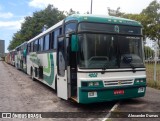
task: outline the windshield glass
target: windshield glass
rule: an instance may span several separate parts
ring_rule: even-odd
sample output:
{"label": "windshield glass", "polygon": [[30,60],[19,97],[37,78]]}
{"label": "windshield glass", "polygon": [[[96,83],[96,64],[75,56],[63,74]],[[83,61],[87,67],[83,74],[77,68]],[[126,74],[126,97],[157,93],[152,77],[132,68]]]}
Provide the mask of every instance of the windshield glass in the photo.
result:
{"label": "windshield glass", "polygon": [[118,36],[119,45],[120,57],[120,66],[121,68],[126,67],[127,67],[131,64],[135,67],[144,67],[143,62],[142,47],[142,41],[141,37],[137,37],[123,36]]}
{"label": "windshield glass", "polygon": [[78,38],[79,40],[79,48],[80,46],[79,53],[79,68],[100,69],[104,68],[107,69],[126,68],[131,67],[130,64],[134,64],[134,67],[142,67],[143,65],[142,57],[141,38],[139,37],[118,36],[115,35],[101,34],[79,34]]}

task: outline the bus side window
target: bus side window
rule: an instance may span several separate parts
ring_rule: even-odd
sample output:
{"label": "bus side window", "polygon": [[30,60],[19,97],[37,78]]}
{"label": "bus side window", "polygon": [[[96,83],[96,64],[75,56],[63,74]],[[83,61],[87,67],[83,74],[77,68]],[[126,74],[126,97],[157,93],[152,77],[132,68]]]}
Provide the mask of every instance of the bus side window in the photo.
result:
{"label": "bus side window", "polygon": [[28,43],[27,46],[28,54],[30,51],[30,43]]}
{"label": "bus side window", "polygon": [[62,35],[62,28],[63,27],[59,28],[59,35]]}
{"label": "bus side window", "polygon": [[33,52],[33,42],[31,42],[31,52]]}
{"label": "bus side window", "polygon": [[53,43],[52,39],[53,39],[52,33],[49,33],[49,49],[53,49]]}
{"label": "bus side window", "polygon": [[40,51],[40,44],[39,40],[41,39],[38,39],[38,46],[37,44],[38,48],[37,52]]}
{"label": "bus side window", "polygon": [[45,34],[44,41],[44,50],[49,50],[49,34],[47,34],[46,36]]}
{"label": "bus side window", "polygon": [[38,50],[38,38],[34,43],[34,52],[37,52]]}
{"label": "bus side window", "polygon": [[60,30],[59,29],[55,31],[54,34],[54,49],[57,49],[57,37],[60,33]]}
{"label": "bus side window", "polygon": [[39,51],[43,51],[43,38],[40,38],[39,41]]}
{"label": "bus side window", "polygon": [[35,41],[33,41],[33,52],[35,52]]}
{"label": "bus side window", "polygon": [[66,24],[65,27],[65,33],[75,32],[76,30],[76,23],[68,23],[70,24]]}
{"label": "bus side window", "polygon": [[54,49],[54,30],[51,34],[50,32],[50,38],[51,36],[50,41],[50,48],[53,49]]}
{"label": "bus side window", "polygon": [[58,58],[58,69],[57,72],[58,70],[58,75],[63,76],[65,75],[65,51],[64,42],[64,38],[62,37],[63,38],[59,38],[58,47],[58,56],[57,54]]}
{"label": "bus side window", "polygon": [[33,53],[35,51],[34,47],[35,43],[35,41],[31,42],[33,43],[33,48],[32,46],[33,49]]}

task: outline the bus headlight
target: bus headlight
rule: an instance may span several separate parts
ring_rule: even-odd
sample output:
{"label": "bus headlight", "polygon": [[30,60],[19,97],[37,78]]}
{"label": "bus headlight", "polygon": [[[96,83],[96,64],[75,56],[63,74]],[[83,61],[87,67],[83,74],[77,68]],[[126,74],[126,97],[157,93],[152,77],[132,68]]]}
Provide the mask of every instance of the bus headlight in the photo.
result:
{"label": "bus headlight", "polygon": [[99,82],[90,82],[89,81],[88,86],[99,86]]}
{"label": "bus headlight", "polygon": [[135,84],[142,84],[146,83],[146,79],[136,79],[135,82]]}
{"label": "bus headlight", "polygon": [[89,82],[88,85],[89,86],[93,86],[93,82]]}

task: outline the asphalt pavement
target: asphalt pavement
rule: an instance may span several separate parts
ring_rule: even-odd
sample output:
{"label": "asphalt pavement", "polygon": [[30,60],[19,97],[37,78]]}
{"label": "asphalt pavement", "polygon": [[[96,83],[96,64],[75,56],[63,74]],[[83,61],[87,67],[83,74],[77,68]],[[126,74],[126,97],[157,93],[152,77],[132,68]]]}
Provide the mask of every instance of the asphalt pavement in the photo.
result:
{"label": "asphalt pavement", "polygon": [[[60,118],[61,116],[59,118],[47,119],[49,118],[43,119],[9,119],[12,121],[22,120],[27,121],[57,121],[100,121],[103,117],[95,116],[90,112],[98,112],[96,113],[102,112],[106,112],[106,116],[110,109],[118,102],[116,101],[101,103],[97,103],[84,105],[82,104],[78,104],[70,100],[63,100],[57,97],[57,96],[54,90],[41,83],[38,81],[32,81],[29,75],[26,74],[12,66],[2,61],[0,61],[0,112],[20,112],[18,113],[25,112],[60,112],[60,116],[62,114],[63,116],[63,112],[74,112],[73,114],[79,113],[79,112],[84,114],[86,118],[81,118],[81,116],[80,116],[76,118]],[[0,119],[0,121],[10,121],[7,119]]]}

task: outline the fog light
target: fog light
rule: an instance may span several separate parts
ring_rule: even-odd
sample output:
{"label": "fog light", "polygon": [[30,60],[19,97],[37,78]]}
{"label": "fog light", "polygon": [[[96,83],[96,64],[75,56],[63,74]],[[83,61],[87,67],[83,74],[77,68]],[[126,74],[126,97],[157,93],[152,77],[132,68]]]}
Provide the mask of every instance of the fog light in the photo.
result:
{"label": "fog light", "polygon": [[142,93],[146,90],[145,89],[144,87],[140,87],[138,90],[138,93]]}
{"label": "fog light", "polygon": [[94,86],[99,86],[99,82],[94,82]]}

